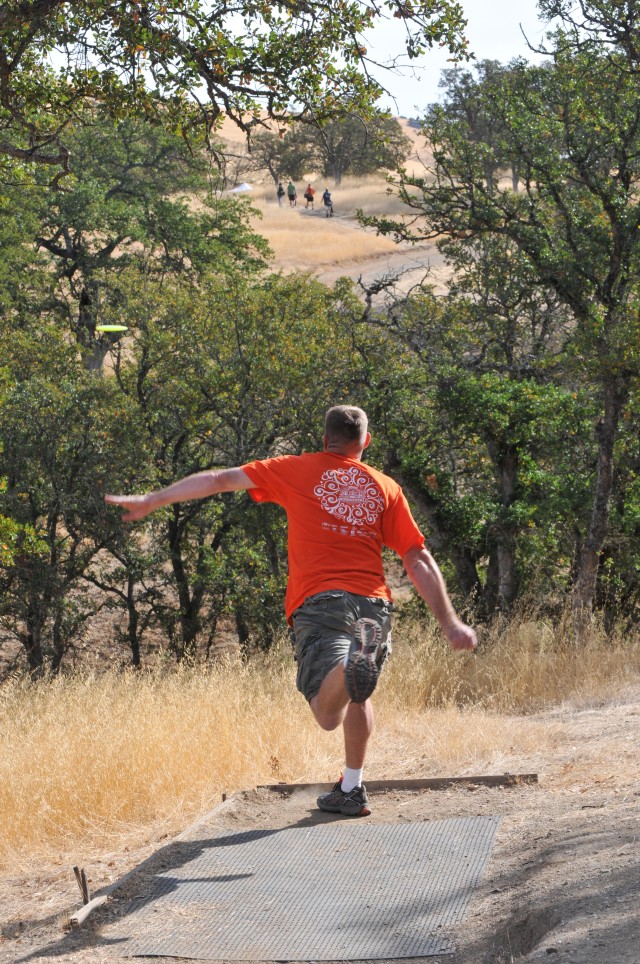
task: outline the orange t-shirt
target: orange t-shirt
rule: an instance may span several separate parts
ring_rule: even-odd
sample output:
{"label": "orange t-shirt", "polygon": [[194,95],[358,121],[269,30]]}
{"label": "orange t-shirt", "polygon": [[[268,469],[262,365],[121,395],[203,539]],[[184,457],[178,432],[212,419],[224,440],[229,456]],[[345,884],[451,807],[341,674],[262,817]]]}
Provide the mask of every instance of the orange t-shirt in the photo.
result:
{"label": "orange t-shirt", "polygon": [[403,557],[411,548],[424,545],[424,538],[412,516],[402,489],[394,480],[358,460],[331,453],[323,452],[292,456],[283,456],[245,464],[242,468],[256,487],[248,490],[255,502],[275,502],[287,511],[289,576],[285,604],[287,619],[307,597],[327,589],[343,589],[357,594],[392,599],[385,581],[382,560],[382,546],[386,545]]}

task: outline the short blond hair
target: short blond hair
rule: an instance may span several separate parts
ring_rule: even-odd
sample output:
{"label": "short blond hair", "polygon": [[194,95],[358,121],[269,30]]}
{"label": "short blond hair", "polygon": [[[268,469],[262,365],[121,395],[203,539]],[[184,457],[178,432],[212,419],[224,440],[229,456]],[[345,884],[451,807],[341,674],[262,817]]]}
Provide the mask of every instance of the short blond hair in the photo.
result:
{"label": "short blond hair", "polygon": [[324,422],[325,434],[331,443],[352,445],[356,443],[364,444],[368,429],[368,419],[366,414],[360,407],[345,405],[332,406],[326,413]]}

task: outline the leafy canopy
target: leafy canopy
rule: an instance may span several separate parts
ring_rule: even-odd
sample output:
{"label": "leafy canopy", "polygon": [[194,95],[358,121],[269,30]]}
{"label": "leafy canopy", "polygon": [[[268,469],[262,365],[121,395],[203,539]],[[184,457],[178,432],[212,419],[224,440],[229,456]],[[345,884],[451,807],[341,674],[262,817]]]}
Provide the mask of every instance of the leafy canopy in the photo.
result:
{"label": "leafy canopy", "polygon": [[371,62],[362,35],[384,17],[400,18],[406,27],[405,54],[413,60],[435,43],[447,47],[456,56],[464,55],[462,7],[454,0],[340,0],[283,0],[275,5],[258,0],[183,0],[178,5],[164,0],[71,0],[5,0],[0,5],[0,153],[22,161],[67,166],[65,131],[82,105],[99,103],[116,117],[129,113],[157,118],[183,130],[200,123],[210,130],[227,114],[246,131],[261,123],[265,113],[272,118],[289,118],[293,102],[296,115],[318,122],[345,108],[367,111],[382,90],[371,76]]}
{"label": "leafy canopy", "polygon": [[294,124],[283,138],[268,132],[258,133],[252,140],[252,155],[259,167],[266,167],[276,183],[282,177],[300,178],[315,172],[334,179],[338,185],[345,174],[363,176],[385,169],[395,171],[406,161],[413,147],[412,142],[404,134],[397,120],[377,110],[368,119],[352,114],[332,119],[317,127],[299,123]]}

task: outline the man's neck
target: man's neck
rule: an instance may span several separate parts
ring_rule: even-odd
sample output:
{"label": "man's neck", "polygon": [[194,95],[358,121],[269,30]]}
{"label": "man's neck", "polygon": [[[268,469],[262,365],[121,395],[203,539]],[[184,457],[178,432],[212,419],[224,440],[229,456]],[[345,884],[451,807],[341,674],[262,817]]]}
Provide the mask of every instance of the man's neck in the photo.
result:
{"label": "man's neck", "polygon": [[329,454],[334,454],[341,457],[356,460],[361,460],[364,449],[360,448],[354,449],[346,449],[340,446],[328,444],[323,450]]}

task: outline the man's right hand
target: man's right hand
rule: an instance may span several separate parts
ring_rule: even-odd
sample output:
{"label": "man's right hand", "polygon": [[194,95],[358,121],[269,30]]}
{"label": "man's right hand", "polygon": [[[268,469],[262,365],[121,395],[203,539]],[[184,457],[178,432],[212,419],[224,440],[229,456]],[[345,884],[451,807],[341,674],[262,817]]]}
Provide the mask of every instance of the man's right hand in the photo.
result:
{"label": "man's right hand", "polygon": [[130,522],[137,521],[144,518],[153,511],[153,505],[149,494],[143,495],[127,496],[111,495],[107,494],[104,498],[106,503],[119,506],[123,509],[123,522]]}
{"label": "man's right hand", "polygon": [[241,467],[218,470],[206,470],[183,478],[162,489],[143,495],[135,496],[105,495],[105,502],[119,506],[124,510],[123,522],[138,521],[160,507],[180,502],[206,498],[221,492],[233,492],[255,488],[256,486]]}

